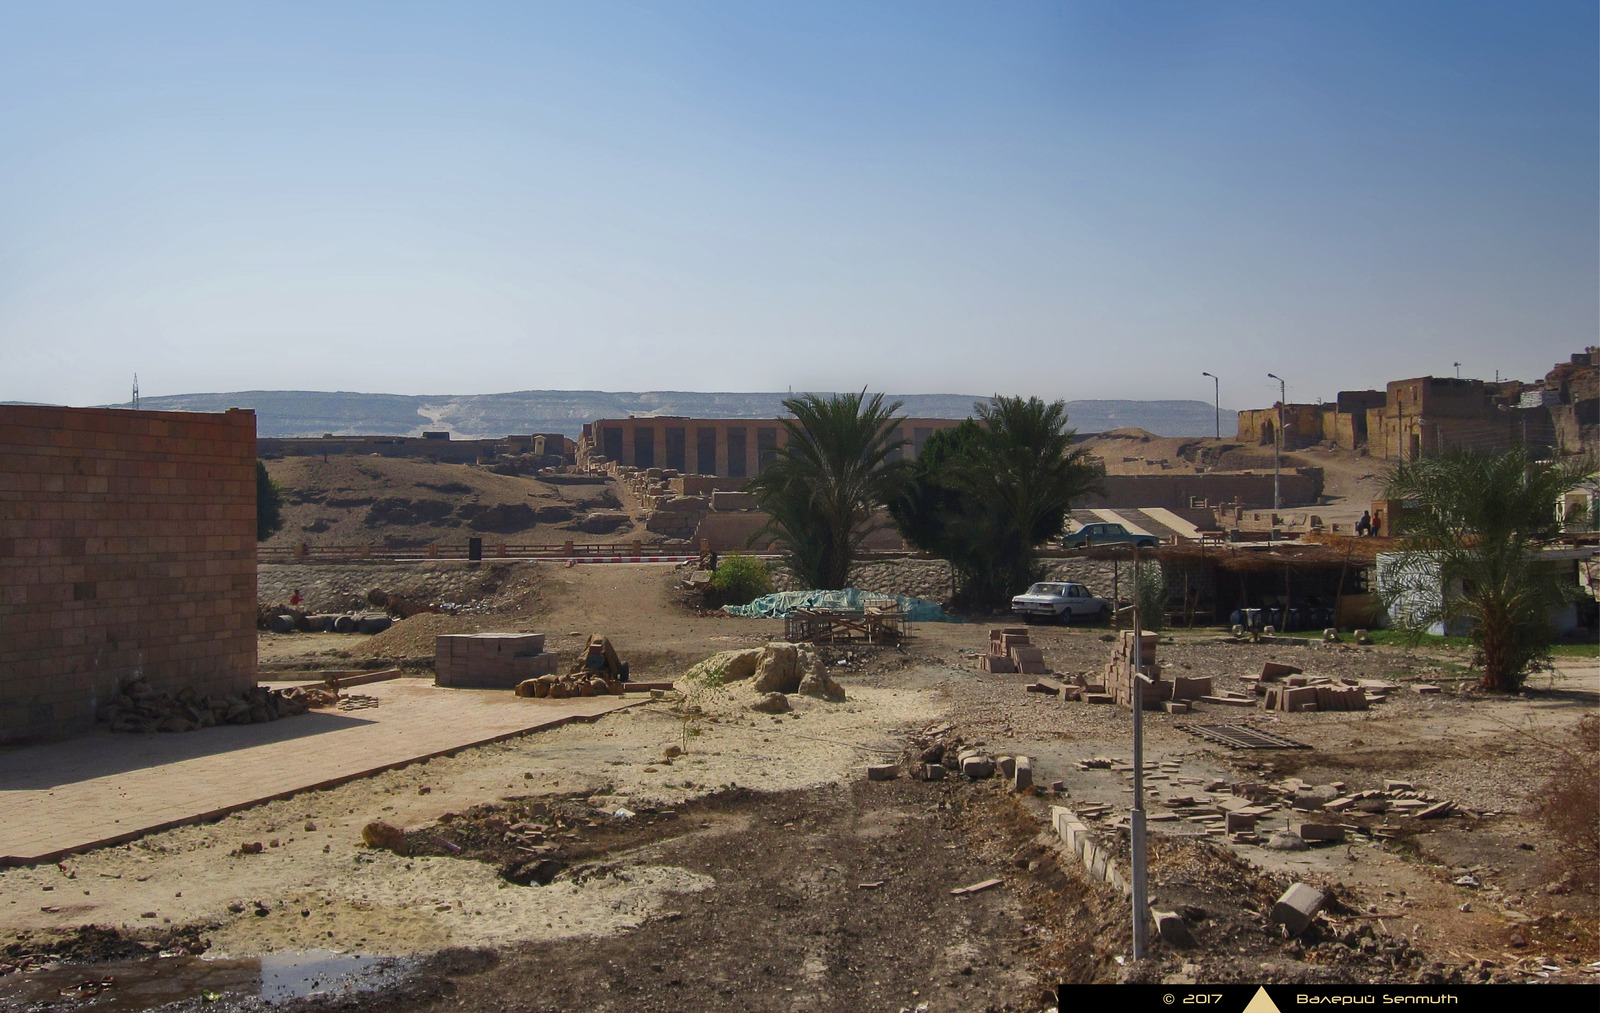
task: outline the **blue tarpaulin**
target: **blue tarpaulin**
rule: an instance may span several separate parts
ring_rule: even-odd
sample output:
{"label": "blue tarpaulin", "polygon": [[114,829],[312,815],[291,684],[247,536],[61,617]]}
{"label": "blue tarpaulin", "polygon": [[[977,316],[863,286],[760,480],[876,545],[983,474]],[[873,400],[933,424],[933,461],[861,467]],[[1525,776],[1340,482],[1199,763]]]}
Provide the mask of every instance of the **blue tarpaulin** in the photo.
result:
{"label": "blue tarpaulin", "polygon": [[945,614],[938,603],[929,600],[898,595],[883,595],[852,588],[838,590],[816,590],[781,592],[761,597],[744,606],[723,606],[723,611],[735,616],[761,618],[784,618],[795,609],[821,609],[843,611],[862,611],[867,598],[894,598],[899,609],[907,613],[907,622],[960,622]]}

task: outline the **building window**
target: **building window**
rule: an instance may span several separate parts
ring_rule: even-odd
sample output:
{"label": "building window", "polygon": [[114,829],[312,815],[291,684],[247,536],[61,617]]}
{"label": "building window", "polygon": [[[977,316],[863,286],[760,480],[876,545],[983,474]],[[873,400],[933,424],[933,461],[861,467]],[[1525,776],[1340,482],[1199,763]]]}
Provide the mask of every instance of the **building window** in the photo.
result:
{"label": "building window", "polygon": [[746,455],[746,427],[730,427],[727,431],[728,464],[727,473],[729,477],[745,477],[748,473]]}
{"label": "building window", "polygon": [[642,468],[650,468],[655,466],[654,439],[655,432],[653,427],[635,427],[634,432],[634,466]]}
{"label": "building window", "polygon": [[623,430],[619,427],[605,427],[603,437],[603,452],[605,457],[611,461],[619,463],[622,461],[624,444],[623,439]]}
{"label": "building window", "polygon": [[665,467],[682,472],[686,471],[686,430],[682,427],[667,427],[664,432],[665,452]]}
{"label": "building window", "polygon": [[758,473],[766,469],[776,457],[777,447],[776,428],[770,427],[762,427],[757,429],[757,446],[758,458],[757,467]]}
{"label": "building window", "polygon": [[913,442],[914,450],[914,456],[920,456],[927,441],[931,436],[933,432],[932,427],[916,427],[914,430],[914,438]]}
{"label": "building window", "polygon": [[697,473],[703,475],[717,475],[716,458],[716,429],[709,427],[699,427],[697,431]]}

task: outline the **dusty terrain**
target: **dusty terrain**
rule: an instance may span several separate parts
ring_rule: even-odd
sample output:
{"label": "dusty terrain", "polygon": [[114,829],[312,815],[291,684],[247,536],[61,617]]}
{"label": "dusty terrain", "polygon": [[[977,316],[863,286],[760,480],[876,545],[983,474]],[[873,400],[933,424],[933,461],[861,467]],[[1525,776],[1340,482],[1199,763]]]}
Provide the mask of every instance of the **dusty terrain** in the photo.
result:
{"label": "dusty terrain", "polygon": [[287,457],[266,462],[270,477],[284,489],[283,526],[265,545],[272,547],[300,545],[372,545],[393,548],[416,548],[436,542],[463,542],[470,537],[482,537],[486,543],[498,542],[550,544],[654,538],[634,522],[639,511],[624,488],[615,483],[557,484],[526,476],[497,474],[487,467],[374,456],[333,455],[324,457]]}
{"label": "dusty terrain", "polygon": [[[977,672],[987,622],[918,625],[908,647],[824,649],[849,698],[842,704],[795,696],[791,715],[754,714],[738,684],[639,706],[602,719],[478,748],[42,866],[0,871],[0,989],[55,961],[126,956],[143,948],[238,958],[318,947],[423,960],[401,983],[350,1001],[370,1009],[917,1009],[1046,1009],[1048,986],[1063,981],[1535,980],[1580,978],[1600,953],[1594,855],[1564,851],[1534,810],[1577,722],[1600,703],[1600,667],[1572,661],[1517,700],[1474,695],[1464,655],[1348,645],[1231,644],[1206,631],[1177,631],[1163,637],[1162,662],[1234,689],[1265,660],[1291,661],[1311,674],[1389,679],[1403,686],[1367,713],[1271,714],[1215,708],[1195,718],[1235,722],[1245,714],[1311,750],[1234,753],[1181,731],[1188,718],[1149,714],[1146,755],[1176,779],[1345,781],[1353,791],[1401,777],[1459,804],[1463,814],[1436,821],[1394,820],[1393,833],[1290,853],[1208,837],[1183,820],[1154,823],[1153,900],[1184,913],[1199,944],[1190,950],[1157,943],[1151,960],[1129,968],[1126,901],[1085,873],[1047,834],[1049,805],[1128,804],[1128,781],[1120,771],[1077,769],[1080,757],[1128,757],[1128,712],[1023,692],[1031,677]],[[780,635],[782,623],[696,613],[675,586],[686,572],[666,566],[436,563],[422,566],[262,567],[262,588],[301,584],[311,604],[380,587],[454,600],[461,614],[415,616],[374,637],[263,633],[262,662],[283,679],[297,670],[400,662],[423,678],[434,633],[469,628],[545,631],[556,649],[588,632],[607,632],[641,678],[670,679],[715,650],[759,645]],[[954,740],[1033,758],[1039,793],[1016,795],[999,781],[865,781],[866,764],[910,760],[924,742]],[[1324,928],[1287,943],[1262,914],[1295,879],[1327,889],[1337,901]],[[1107,629],[1039,627],[1031,632],[1057,673],[1098,670],[1109,652]],[[407,829],[407,855],[363,847],[360,829],[378,818]],[[878,584],[925,584],[939,575],[911,562],[871,567]],[[1002,885],[970,896],[949,891],[994,877]],[[262,855],[237,854],[241,843],[276,840]],[[1426,680],[1445,690],[1426,697],[1405,687]],[[220,1008],[255,1008],[228,992]]]}

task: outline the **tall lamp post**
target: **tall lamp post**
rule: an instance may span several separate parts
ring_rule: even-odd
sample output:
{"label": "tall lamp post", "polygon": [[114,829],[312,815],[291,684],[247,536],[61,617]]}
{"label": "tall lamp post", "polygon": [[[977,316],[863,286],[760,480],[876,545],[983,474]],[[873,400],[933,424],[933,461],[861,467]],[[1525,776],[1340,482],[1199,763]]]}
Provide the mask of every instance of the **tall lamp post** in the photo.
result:
{"label": "tall lamp post", "polygon": [[1216,416],[1216,438],[1220,441],[1220,382],[1217,376],[1203,370],[1202,376],[1211,377],[1214,381],[1214,404]]}
{"label": "tall lamp post", "polygon": [[1282,378],[1272,373],[1268,373],[1269,378],[1278,380],[1280,384],[1280,400],[1278,404],[1278,423],[1275,444],[1274,467],[1274,501],[1273,508],[1275,513],[1281,509],[1280,482],[1280,461],[1283,442],[1283,418],[1284,404],[1286,397],[1286,385]]}

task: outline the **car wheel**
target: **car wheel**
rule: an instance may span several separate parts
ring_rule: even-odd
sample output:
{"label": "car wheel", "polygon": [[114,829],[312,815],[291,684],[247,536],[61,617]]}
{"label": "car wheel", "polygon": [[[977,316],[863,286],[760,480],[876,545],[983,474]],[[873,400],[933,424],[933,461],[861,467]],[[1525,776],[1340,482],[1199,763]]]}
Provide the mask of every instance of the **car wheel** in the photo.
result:
{"label": "car wheel", "polygon": [[1069,607],[1064,609],[1056,618],[1057,623],[1063,625],[1070,625],[1072,618],[1072,609]]}
{"label": "car wheel", "polygon": [[1097,618],[1102,622],[1110,622],[1113,612],[1111,605],[1102,605],[1098,613]]}

